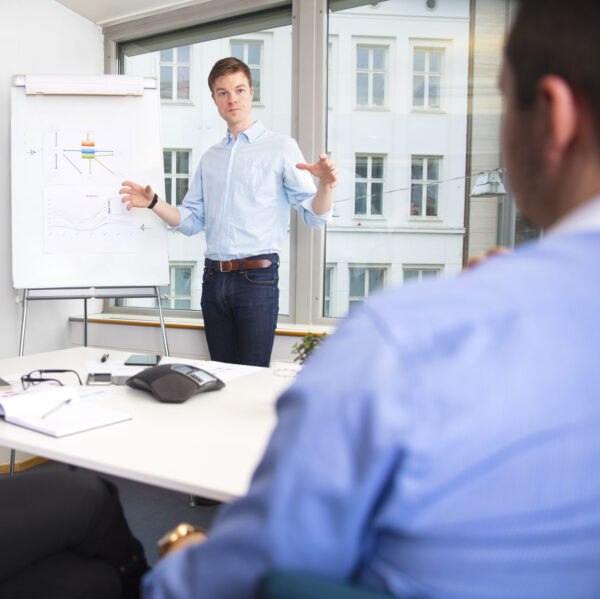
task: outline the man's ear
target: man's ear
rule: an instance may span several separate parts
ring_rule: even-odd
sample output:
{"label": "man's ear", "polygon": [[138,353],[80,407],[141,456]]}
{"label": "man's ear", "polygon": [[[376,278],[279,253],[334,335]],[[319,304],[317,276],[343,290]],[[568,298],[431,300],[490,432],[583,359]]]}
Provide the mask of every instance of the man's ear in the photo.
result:
{"label": "man's ear", "polygon": [[579,117],[576,99],[572,90],[565,80],[555,75],[547,75],[540,79],[538,86],[541,101],[544,106],[544,113],[546,136],[545,154],[551,163],[555,163],[561,159],[577,135]]}
{"label": "man's ear", "polygon": [[251,102],[253,100],[254,92],[254,88],[252,87],[250,87],[250,98]]}

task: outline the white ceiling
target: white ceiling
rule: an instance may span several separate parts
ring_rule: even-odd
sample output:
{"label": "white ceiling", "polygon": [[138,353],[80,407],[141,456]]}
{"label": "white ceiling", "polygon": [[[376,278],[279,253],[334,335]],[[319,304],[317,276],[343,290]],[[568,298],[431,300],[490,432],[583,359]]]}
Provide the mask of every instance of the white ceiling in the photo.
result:
{"label": "white ceiling", "polygon": [[57,0],[58,2],[100,26],[105,26],[156,14],[177,8],[203,3],[208,0],[81,0]]}

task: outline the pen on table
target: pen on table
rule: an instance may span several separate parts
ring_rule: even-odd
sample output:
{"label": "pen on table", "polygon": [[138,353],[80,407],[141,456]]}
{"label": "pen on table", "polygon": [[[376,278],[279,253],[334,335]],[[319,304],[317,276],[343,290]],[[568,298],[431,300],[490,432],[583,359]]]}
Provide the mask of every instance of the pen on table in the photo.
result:
{"label": "pen on table", "polygon": [[107,353],[103,354],[100,361],[102,362],[106,362],[109,357],[109,355],[110,354]]}
{"label": "pen on table", "polygon": [[53,413],[57,411],[65,405],[69,404],[72,400],[70,398],[63,401],[41,416],[42,420],[48,416]]}

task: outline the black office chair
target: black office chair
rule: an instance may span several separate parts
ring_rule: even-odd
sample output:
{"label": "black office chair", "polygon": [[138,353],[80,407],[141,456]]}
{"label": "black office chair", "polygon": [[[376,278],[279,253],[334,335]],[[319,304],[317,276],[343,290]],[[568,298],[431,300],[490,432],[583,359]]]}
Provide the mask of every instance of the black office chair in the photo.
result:
{"label": "black office chair", "polygon": [[335,582],[311,575],[281,570],[274,570],[262,580],[254,599],[392,599],[391,595],[385,593],[364,589],[348,584]]}

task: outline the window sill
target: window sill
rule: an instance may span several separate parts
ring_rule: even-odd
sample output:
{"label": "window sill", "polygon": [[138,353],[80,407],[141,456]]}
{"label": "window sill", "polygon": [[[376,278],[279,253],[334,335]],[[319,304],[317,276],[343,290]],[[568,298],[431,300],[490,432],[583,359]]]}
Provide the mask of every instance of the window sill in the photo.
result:
{"label": "window sill", "polygon": [[359,111],[361,112],[365,111],[372,112],[391,112],[390,108],[386,106],[381,107],[375,106],[362,106],[356,105],[354,108],[355,111]]}
{"label": "window sill", "polygon": [[161,104],[175,106],[179,105],[180,106],[194,106],[194,102],[192,100],[178,99],[161,99]]}
{"label": "window sill", "polygon": [[[88,323],[107,325],[123,325],[147,327],[160,327],[160,321],[158,316],[148,315],[134,315],[103,313],[89,315],[87,319]],[[276,328],[276,336],[283,336],[302,337],[309,332],[314,333],[332,333],[336,327],[329,325],[297,325],[289,323],[283,323]],[[170,316],[165,318],[165,327],[175,329],[204,330],[204,324],[202,318],[178,318]],[[84,317],[79,315],[75,315],[68,318],[72,322],[84,322]]]}
{"label": "window sill", "polygon": [[412,115],[413,114],[438,114],[442,115],[447,114],[447,111],[442,109],[437,109],[417,108],[413,107],[411,110]]}
{"label": "window sill", "polygon": [[443,218],[438,216],[432,217],[434,216],[426,217],[428,216],[423,217],[419,216],[413,216],[409,217],[408,221],[412,223],[424,223],[443,222]]}

